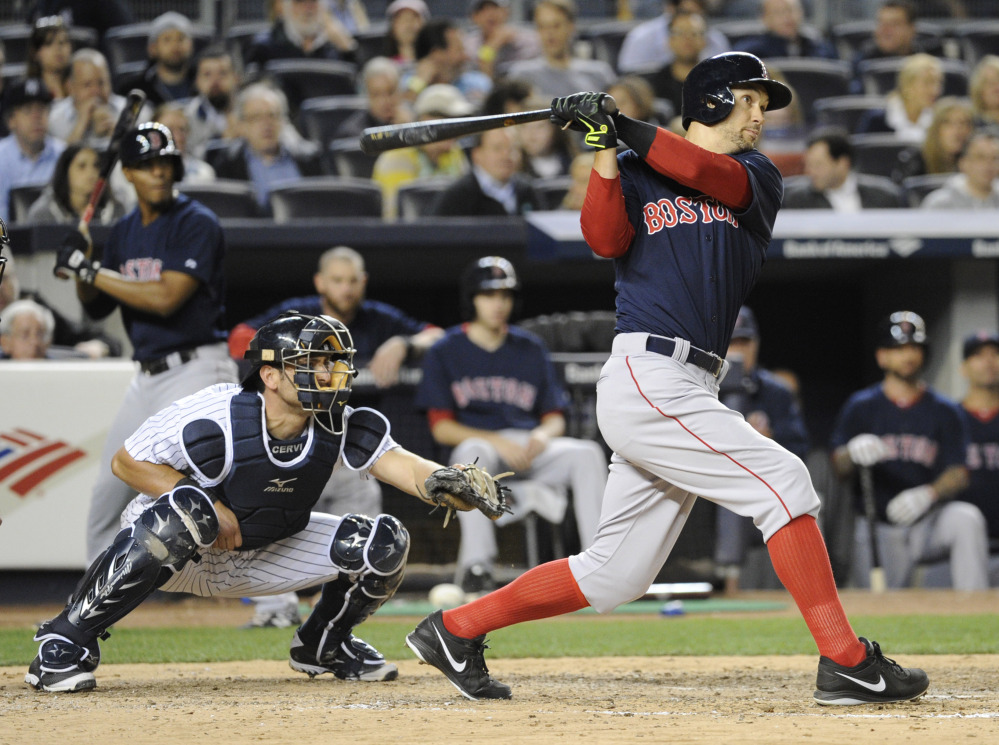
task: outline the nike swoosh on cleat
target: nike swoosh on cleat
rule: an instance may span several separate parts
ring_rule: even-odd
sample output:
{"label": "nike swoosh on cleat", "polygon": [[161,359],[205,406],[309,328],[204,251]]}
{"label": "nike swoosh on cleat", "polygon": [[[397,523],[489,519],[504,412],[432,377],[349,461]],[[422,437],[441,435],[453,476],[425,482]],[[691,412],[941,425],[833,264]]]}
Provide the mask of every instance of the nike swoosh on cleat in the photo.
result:
{"label": "nike swoosh on cleat", "polygon": [[845,674],[837,671],[836,674],[873,692],[880,692],[884,691],[886,687],[886,683],[883,677],[879,675],[879,679],[877,683],[870,683]]}
{"label": "nike swoosh on cleat", "polygon": [[463,671],[467,665],[467,660],[463,661],[459,664],[457,660],[452,656],[436,625],[431,624],[440,642],[449,663],[454,670],[459,673]]}

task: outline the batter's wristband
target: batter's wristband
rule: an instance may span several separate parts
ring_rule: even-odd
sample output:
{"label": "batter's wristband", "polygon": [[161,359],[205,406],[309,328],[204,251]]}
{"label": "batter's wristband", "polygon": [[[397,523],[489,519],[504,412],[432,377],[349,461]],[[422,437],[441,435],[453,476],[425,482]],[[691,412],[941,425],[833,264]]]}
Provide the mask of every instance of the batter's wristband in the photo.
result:
{"label": "batter's wristband", "polygon": [[618,139],[626,144],[642,158],[646,158],[656,138],[659,128],[646,122],[633,119],[622,114],[617,114],[615,118]]}

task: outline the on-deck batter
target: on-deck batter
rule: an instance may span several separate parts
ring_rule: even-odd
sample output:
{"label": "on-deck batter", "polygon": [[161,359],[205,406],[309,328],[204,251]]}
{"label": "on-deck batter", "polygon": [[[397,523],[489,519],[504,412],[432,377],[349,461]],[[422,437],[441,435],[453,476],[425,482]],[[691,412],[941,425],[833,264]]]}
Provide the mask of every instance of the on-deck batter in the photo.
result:
{"label": "on-deck batter", "polygon": [[[827,705],[907,700],[922,695],[929,683],[924,671],[904,669],[882,655],[878,644],[856,637],[840,604],[824,542],[814,519],[820,505],[803,463],[718,401],[719,380],[726,372],[724,355],[739,310],[762,268],[782,193],[782,178],[772,162],[754,149],[761,135],[765,111],[789,105],[790,89],[768,77],[764,64],[752,54],[726,53],[698,63],[684,82],[682,117],[686,139],[628,117],[603,113],[603,93],[581,93],[553,101],[553,120],[570,123],[597,151],[581,216],[582,232],[595,253],[615,260],[618,334],[597,385],[597,416],[602,435],[614,451],[597,534],[591,547],[576,556],[536,567],[502,589],[457,609],[427,616],[406,639],[419,658],[437,667],[468,698],[509,698],[510,688],[489,676],[483,657],[485,633],[514,623],[573,611],[589,605],[604,612],[644,594],[666,559],[698,495],[740,514],[752,516],[767,543],[775,569],[800,609],[821,653],[814,700]],[[633,150],[616,156],[617,132]]]}

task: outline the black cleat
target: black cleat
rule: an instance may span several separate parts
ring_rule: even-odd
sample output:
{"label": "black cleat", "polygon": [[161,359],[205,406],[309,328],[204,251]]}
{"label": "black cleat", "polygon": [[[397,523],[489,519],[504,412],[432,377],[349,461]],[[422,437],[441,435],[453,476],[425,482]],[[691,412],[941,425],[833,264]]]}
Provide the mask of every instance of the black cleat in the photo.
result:
{"label": "black cleat", "polygon": [[928,677],[923,670],[915,668],[904,668],[882,654],[879,644],[860,637],[867,650],[867,658],[855,667],[844,667],[825,657],[820,658],[814,699],[818,704],[847,706],[864,704],[901,702],[916,699],[928,689]]}
{"label": "black cleat", "polygon": [[470,700],[489,699],[508,699],[512,697],[510,687],[497,681],[490,676],[484,660],[485,635],[470,639],[455,636],[446,630],[442,619],[443,611],[439,610],[424,618],[406,638],[406,643],[421,661],[439,669],[462,694]]}
{"label": "black cleat", "polygon": [[89,648],[78,645],[65,638],[53,636],[42,641],[38,654],[30,664],[28,672],[25,677],[25,682],[36,690],[51,692],[77,692],[91,690],[97,686],[93,672],[99,659],[99,652],[95,660]]}
{"label": "black cleat", "polygon": [[307,673],[311,678],[326,673],[331,673],[340,679],[370,682],[390,681],[398,678],[398,669],[396,665],[385,661],[384,657],[371,645],[352,635],[331,650],[327,650],[320,654],[317,649],[307,647],[300,639],[296,631],[290,650],[289,664],[291,668],[299,672]]}

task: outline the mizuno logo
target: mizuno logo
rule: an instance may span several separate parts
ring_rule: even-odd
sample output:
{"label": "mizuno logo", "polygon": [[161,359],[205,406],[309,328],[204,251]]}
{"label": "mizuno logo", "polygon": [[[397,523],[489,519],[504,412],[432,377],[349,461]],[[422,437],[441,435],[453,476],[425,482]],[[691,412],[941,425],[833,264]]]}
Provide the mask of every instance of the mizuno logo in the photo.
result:
{"label": "mizuno logo", "polygon": [[886,683],[883,677],[879,675],[879,680],[875,683],[870,683],[837,671],[835,672],[837,674],[873,692],[883,692],[886,687]]}
{"label": "mizuno logo", "polygon": [[433,627],[443,649],[448,662],[455,671],[460,673],[467,667],[467,660],[463,661],[459,664],[451,654],[437,627],[434,625]]}
{"label": "mizuno logo", "polygon": [[273,479],[268,482],[274,486],[265,487],[264,492],[275,492],[290,493],[294,491],[294,487],[289,487],[286,485],[298,479],[296,478],[283,480],[281,479]]}

